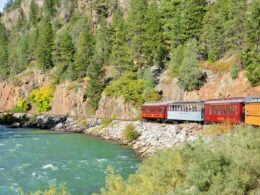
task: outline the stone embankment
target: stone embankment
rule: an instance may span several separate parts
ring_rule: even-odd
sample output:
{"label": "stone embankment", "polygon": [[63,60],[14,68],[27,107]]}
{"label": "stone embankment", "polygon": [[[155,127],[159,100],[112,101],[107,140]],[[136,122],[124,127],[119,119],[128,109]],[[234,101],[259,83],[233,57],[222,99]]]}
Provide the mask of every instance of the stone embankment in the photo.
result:
{"label": "stone embankment", "polygon": [[[137,121],[133,122],[115,120],[108,124],[102,125],[100,119],[75,119],[66,116],[44,115],[37,116],[30,114],[0,114],[0,124],[8,125],[13,128],[34,128],[47,129],[60,132],[83,133],[87,135],[101,137],[99,138],[116,141],[119,143],[127,145],[131,147],[140,155],[144,157],[148,156],[161,149],[169,148],[175,145],[178,145],[186,141],[192,141],[197,138],[196,133],[203,128],[200,124],[192,123],[175,125],[171,124],[153,123]],[[125,140],[123,134],[125,127],[131,123],[134,125],[135,129],[140,135],[135,141],[129,141]]]}
{"label": "stone embankment", "polygon": [[177,125],[171,124],[153,123],[137,121],[132,123],[134,125],[135,129],[141,135],[135,140],[130,142],[125,140],[123,136],[123,133],[126,126],[132,122],[126,121],[114,121],[106,127],[99,126],[86,129],[84,132],[85,134],[97,136],[110,140],[115,140],[121,143],[126,144],[132,147],[136,152],[142,156],[148,156],[161,149],[169,148],[182,143],[186,141],[192,141],[197,138],[196,133],[203,128],[201,125],[195,123],[181,124]]}

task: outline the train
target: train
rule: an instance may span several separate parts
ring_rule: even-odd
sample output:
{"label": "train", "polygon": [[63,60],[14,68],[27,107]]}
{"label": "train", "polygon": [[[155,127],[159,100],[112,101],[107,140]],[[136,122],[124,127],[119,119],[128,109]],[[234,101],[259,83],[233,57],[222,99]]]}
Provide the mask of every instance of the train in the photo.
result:
{"label": "train", "polygon": [[203,101],[184,101],[180,102],[176,101],[167,101],[145,102],[141,107],[141,113],[143,120],[149,120],[165,122],[179,122],[183,121],[205,123],[219,123],[228,122],[237,124],[238,123],[243,123],[251,125],[260,126],[260,96],[249,96],[247,97],[221,98],[205,100]]}

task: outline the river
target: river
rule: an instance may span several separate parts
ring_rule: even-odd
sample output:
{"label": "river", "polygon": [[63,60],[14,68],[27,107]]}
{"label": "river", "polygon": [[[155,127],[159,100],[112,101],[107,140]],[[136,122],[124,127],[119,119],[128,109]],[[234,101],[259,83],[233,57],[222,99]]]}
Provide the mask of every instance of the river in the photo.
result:
{"label": "river", "polygon": [[110,165],[116,168],[116,172],[126,177],[135,171],[140,160],[131,149],[111,142],[77,134],[64,134],[47,131],[32,129],[10,129],[0,125],[0,195],[16,195],[21,190],[26,193],[47,188],[51,185],[65,184],[71,193],[79,195],[88,194],[99,191],[99,189],[105,185],[105,172]]}

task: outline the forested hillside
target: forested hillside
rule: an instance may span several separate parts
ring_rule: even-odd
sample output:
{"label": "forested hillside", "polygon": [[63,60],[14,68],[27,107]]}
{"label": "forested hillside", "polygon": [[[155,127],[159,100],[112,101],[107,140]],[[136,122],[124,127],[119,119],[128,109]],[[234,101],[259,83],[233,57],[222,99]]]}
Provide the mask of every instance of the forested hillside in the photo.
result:
{"label": "forested hillside", "polygon": [[144,101],[159,100],[162,96],[155,90],[156,76],[153,69],[167,70],[172,77],[177,77],[179,86],[187,91],[198,89],[204,84],[207,78],[202,69],[211,69],[216,61],[227,56],[235,56],[234,64],[217,68],[230,72],[232,79],[236,78],[239,71],[246,70],[248,79],[253,87],[260,84],[260,1],[256,0],[249,1],[245,0],[219,0],[209,2],[205,0],[123,0],[118,1],[112,0],[94,0],[90,1],[76,0],[18,0],[12,1],[10,0],[1,16],[0,31],[0,80],[7,80],[29,68],[37,68],[43,71],[52,78],[53,85],[67,81],[87,82],[86,97],[94,109],[96,110],[103,91],[110,96],[123,96],[125,100],[138,105]]}

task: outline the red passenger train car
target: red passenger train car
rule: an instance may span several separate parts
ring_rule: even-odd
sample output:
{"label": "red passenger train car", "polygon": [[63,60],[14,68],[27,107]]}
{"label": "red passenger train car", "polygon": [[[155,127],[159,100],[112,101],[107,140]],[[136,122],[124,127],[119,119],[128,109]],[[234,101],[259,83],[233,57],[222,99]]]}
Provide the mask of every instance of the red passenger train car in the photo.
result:
{"label": "red passenger train car", "polygon": [[228,121],[234,123],[244,122],[244,102],[245,98],[241,97],[238,98],[232,98],[214,99],[208,100],[205,102],[204,109],[204,121],[207,122],[221,122]]}
{"label": "red passenger train car", "polygon": [[167,119],[167,115],[168,107],[169,104],[166,102],[146,102],[141,108],[142,114],[142,118],[145,119],[150,119],[165,120]]}

